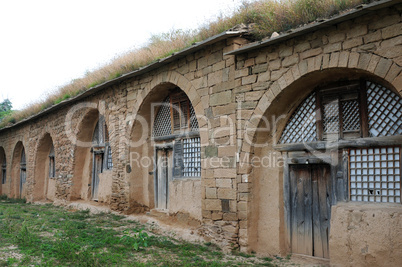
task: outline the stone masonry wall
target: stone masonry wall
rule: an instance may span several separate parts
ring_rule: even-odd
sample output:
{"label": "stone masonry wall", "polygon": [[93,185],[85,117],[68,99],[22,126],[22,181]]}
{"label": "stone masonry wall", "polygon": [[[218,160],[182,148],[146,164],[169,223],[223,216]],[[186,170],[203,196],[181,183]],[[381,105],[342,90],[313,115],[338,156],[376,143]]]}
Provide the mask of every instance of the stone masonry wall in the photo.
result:
{"label": "stone masonry wall", "polygon": [[[130,209],[130,191],[134,187],[130,182],[130,143],[133,133],[133,122],[148,96],[168,84],[176,85],[185,92],[192,103],[199,121],[202,150],[201,193],[202,235],[226,247],[268,254],[288,253],[281,246],[282,235],[278,234],[282,221],[281,209],[283,202],[279,193],[270,199],[270,214],[261,211],[254,223],[261,225],[267,222],[266,216],[270,216],[271,228],[260,233],[259,227],[250,226],[251,206],[258,207],[257,197],[250,193],[265,194],[254,187],[256,178],[250,161],[255,151],[251,143],[260,137],[257,130],[261,125],[261,117],[283,103],[291,103],[294,98],[307,94],[301,88],[328,80],[337,80],[340,74],[347,78],[369,77],[395,89],[402,95],[402,39],[401,4],[309,33],[274,45],[260,48],[241,55],[223,55],[244,46],[248,41],[241,37],[233,37],[202,48],[198,51],[144,74],[122,80],[85,98],[58,109],[50,114],[25,122],[9,129],[0,130],[0,146],[5,149],[7,160],[7,183],[2,186],[2,192],[11,195],[11,179],[16,182],[19,177],[11,177],[13,151],[18,141],[22,142],[26,150],[28,170],[25,197],[32,202],[35,175],[33,167],[39,141],[49,132],[54,145],[56,157],[56,200],[69,202],[73,185],[77,149],[74,138],[84,132],[86,126],[81,123],[86,115],[95,110],[104,115],[109,129],[113,163],[112,178],[112,193],[109,205],[114,210],[126,211]],[[277,181],[272,189],[280,192],[280,171],[270,173]],[[270,241],[274,250],[262,245],[261,239]],[[250,235],[257,238],[250,240]],[[287,99],[280,99],[285,95]]]}

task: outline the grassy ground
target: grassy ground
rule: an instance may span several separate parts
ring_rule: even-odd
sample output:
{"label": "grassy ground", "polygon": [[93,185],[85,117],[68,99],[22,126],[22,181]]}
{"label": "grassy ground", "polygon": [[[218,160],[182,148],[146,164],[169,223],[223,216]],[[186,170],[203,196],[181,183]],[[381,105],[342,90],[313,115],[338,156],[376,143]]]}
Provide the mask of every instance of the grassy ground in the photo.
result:
{"label": "grassy ground", "polygon": [[92,214],[87,210],[69,210],[48,204],[44,205],[36,205],[8,199],[0,201],[0,266],[248,266],[272,266],[286,264],[288,260],[280,258],[258,258],[253,255],[248,255],[240,253],[225,254],[217,247],[211,243],[195,244],[165,236],[154,234],[152,230],[152,225],[143,224],[130,220],[123,216],[107,213]]}

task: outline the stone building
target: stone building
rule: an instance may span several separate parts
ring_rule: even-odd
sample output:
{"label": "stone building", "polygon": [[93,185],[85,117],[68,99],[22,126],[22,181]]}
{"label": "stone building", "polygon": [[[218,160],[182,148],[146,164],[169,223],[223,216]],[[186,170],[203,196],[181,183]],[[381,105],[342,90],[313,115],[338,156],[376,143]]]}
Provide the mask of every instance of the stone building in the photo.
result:
{"label": "stone building", "polygon": [[164,212],[185,222],[207,238],[225,247],[266,255],[294,253],[329,259],[332,265],[395,265],[402,260],[401,193],[402,95],[402,2],[385,0],[365,5],[332,18],[316,22],[254,43],[250,41],[248,29],[239,27],[215,36],[138,70],[102,84],[0,131],[1,193],[13,197],[24,197],[29,201],[49,200],[54,201],[97,201],[125,213],[145,211]]}

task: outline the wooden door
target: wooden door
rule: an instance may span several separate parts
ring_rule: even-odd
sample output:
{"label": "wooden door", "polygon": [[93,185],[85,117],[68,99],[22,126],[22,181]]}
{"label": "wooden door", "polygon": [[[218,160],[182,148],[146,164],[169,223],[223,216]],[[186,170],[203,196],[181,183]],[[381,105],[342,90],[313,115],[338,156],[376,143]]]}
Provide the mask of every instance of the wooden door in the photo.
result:
{"label": "wooden door", "polygon": [[330,189],[330,165],[312,165],[290,165],[290,199],[291,241],[291,247],[293,253],[301,254],[325,258],[329,258],[329,251],[328,246],[330,223],[331,196]]}
{"label": "wooden door", "polygon": [[19,197],[21,198],[23,194],[23,188],[26,181],[26,170],[25,168],[21,168],[20,171],[20,176],[19,193]]}
{"label": "wooden door", "polygon": [[94,200],[98,200],[98,196],[99,180],[99,174],[102,173],[103,169],[103,153],[98,153],[100,154],[94,154],[92,182],[92,199]]}
{"label": "wooden door", "polygon": [[172,157],[173,153],[172,154],[172,149],[157,149],[157,175],[155,180],[156,186],[155,184],[156,193],[155,191],[156,201],[156,208],[166,209],[168,208],[169,194],[169,189],[168,185],[172,175],[172,161],[173,161]]}

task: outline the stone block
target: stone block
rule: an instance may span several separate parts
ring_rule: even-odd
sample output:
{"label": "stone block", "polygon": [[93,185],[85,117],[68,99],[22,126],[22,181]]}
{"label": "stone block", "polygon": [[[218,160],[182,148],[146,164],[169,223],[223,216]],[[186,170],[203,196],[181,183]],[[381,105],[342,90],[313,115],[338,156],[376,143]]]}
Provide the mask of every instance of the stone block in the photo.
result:
{"label": "stone block", "polygon": [[363,44],[363,38],[361,37],[357,37],[355,38],[354,38],[347,40],[343,42],[343,49],[349,49],[355,47],[356,47]]}
{"label": "stone block", "polygon": [[308,50],[302,53],[300,53],[300,58],[301,60],[316,56],[322,53],[322,48],[320,47],[317,48]]}
{"label": "stone block", "polygon": [[207,187],[205,193],[205,197],[208,199],[216,199],[217,197],[217,193],[216,188],[213,188]]}
{"label": "stone block", "polygon": [[282,66],[284,67],[288,67],[292,65],[297,64],[299,60],[299,56],[298,54],[294,54],[294,55],[284,58],[282,62]]}
{"label": "stone block", "polygon": [[398,36],[402,34],[402,23],[398,23],[387,27],[383,29],[382,30],[382,37],[383,39],[387,39]]}
{"label": "stone block", "polygon": [[205,210],[212,211],[220,211],[222,210],[221,201],[220,199],[206,199],[203,201],[205,206]]}
{"label": "stone block", "polygon": [[222,178],[236,178],[236,169],[225,169],[219,168],[214,170],[214,175],[217,179],[219,177]]}
{"label": "stone block", "polygon": [[229,103],[232,102],[232,93],[230,90],[222,92],[213,94],[210,97],[210,105],[213,106],[224,105]]}
{"label": "stone block", "polygon": [[379,76],[383,78],[385,77],[392,64],[392,60],[383,58],[381,58],[378,63],[375,69],[374,73]]}
{"label": "stone block", "polygon": [[218,188],[217,192],[218,194],[218,198],[220,199],[224,199],[235,200],[236,198],[236,190],[231,188]]}

